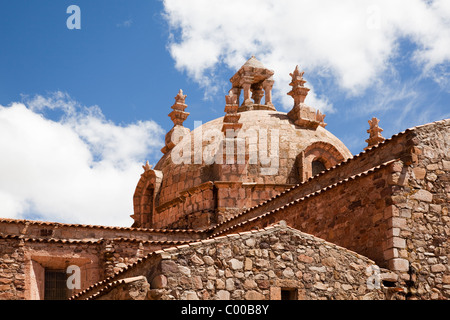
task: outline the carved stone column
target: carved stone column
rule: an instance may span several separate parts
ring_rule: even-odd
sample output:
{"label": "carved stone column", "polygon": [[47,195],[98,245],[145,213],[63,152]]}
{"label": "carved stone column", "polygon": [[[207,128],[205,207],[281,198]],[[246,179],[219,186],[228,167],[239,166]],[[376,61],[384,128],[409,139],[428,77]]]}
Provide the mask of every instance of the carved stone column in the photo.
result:
{"label": "carved stone column", "polygon": [[265,94],[265,105],[268,106],[272,107],[273,106],[272,99],[272,89],[274,84],[274,80],[272,78],[265,80],[263,83],[263,87]]}
{"label": "carved stone column", "polygon": [[255,83],[257,84],[253,84],[251,88],[252,92],[252,99],[254,100],[254,104],[260,105],[262,98],[264,95],[264,91],[262,88],[262,83]]}
{"label": "carved stone column", "polygon": [[248,105],[252,105],[253,103],[253,102],[251,98],[251,87],[253,79],[252,77],[248,76],[244,76],[242,85],[244,96],[244,100],[242,105],[246,106]]}

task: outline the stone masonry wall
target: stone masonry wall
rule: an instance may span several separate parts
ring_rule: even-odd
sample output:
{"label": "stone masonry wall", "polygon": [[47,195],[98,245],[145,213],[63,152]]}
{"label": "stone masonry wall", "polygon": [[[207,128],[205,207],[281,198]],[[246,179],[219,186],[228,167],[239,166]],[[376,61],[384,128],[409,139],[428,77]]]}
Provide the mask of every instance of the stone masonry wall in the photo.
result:
{"label": "stone masonry wall", "polygon": [[0,300],[14,300],[19,299],[21,300],[25,298],[25,277],[24,262],[23,243],[17,241],[13,241],[5,239],[0,239]]}
{"label": "stone masonry wall", "polygon": [[[218,226],[217,231],[223,230],[229,227],[283,206],[285,204],[308,195],[321,189],[359,174],[390,161],[398,159],[402,159],[409,162],[411,158],[411,149],[414,144],[412,140],[416,135],[416,131],[408,130],[404,133],[399,134],[375,148],[370,149],[356,156],[341,163],[317,176],[310,179],[289,189],[289,192],[283,192],[266,203],[260,204],[257,206],[244,211],[237,217]],[[431,131],[436,128],[436,124],[429,125]]]}
{"label": "stone masonry wall", "polygon": [[[288,227],[276,226],[263,230],[231,235],[203,241],[158,252],[112,279],[114,281],[145,275],[151,287],[147,299],[216,300],[278,300],[288,292],[293,299],[384,299],[388,296],[382,285],[376,288],[368,286],[368,279],[371,274],[368,270],[374,266],[374,262],[353,252],[312,236],[299,232]],[[101,291],[108,292],[100,286],[79,296],[76,299],[84,299],[94,296]],[[112,297],[116,294],[107,293]]]}
{"label": "stone masonry wall", "polygon": [[139,241],[135,241],[124,239],[119,239],[102,242],[102,246],[103,260],[105,272],[105,277],[109,277],[131,265],[150,253],[166,248],[178,245],[185,242],[170,241],[158,242],[146,241],[148,242]]}
{"label": "stone masonry wall", "polygon": [[39,300],[44,298],[43,285],[45,278],[44,274],[46,269],[65,270],[70,266],[79,266],[81,273],[81,290],[73,290],[72,294],[85,289],[91,285],[108,277],[134,263],[139,259],[152,252],[184,243],[184,241],[140,241],[135,239],[93,240],[69,240],[28,238],[11,235],[7,236],[0,236],[0,300],[23,299]]}
{"label": "stone masonry wall", "polygon": [[234,182],[215,182],[210,182],[182,192],[180,196],[172,200],[171,202],[156,208],[156,212],[153,216],[153,227],[158,228],[164,227],[171,229],[198,229],[203,230],[207,229],[211,226],[224,221],[230,218],[244,209],[249,208],[278,194],[292,185],[263,184]]}
{"label": "stone masonry wall", "polygon": [[417,132],[414,163],[410,165],[405,165],[399,168],[396,179],[397,184],[393,198],[395,221],[393,231],[396,246],[393,252],[395,264],[390,266],[402,273],[402,277],[410,288],[412,298],[427,299],[450,299],[450,269],[449,265],[450,253],[450,218],[448,214],[450,206],[450,131],[448,125],[442,127],[438,130],[424,126]]}
{"label": "stone masonry wall", "polygon": [[[383,169],[382,178],[372,173],[375,189],[381,188],[378,193],[370,189],[370,176],[357,178],[353,187],[347,182],[334,188],[308,198],[294,202],[260,218],[254,219],[249,223],[242,223],[229,230],[220,227],[225,233],[245,230],[266,225],[283,218],[295,227],[346,247],[368,256],[381,265],[397,272],[407,289],[409,299],[448,299],[450,292],[450,270],[448,262],[450,255],[450,247],[449,243],[450,227],[449,211],[450,183],[449,173],[450,169],[450,129],[448,121],[441,121],[433,124],[419,127],[409,134],[407,146],[408,156],[404,154],[403,161],[396,161],[391,164],[390,169]],[[358,205],[369,206],[362,211],[370,214],[360,215],[362,208]],[[337,208],[341,208],[339,215],[331,215]],[[365,224],[369,218],[373,219],[373,225]],[[384,238],[384,241],[372,241],[377,238]],[[352,198],[362,201],[352,203]],[[341,216],[340,225],[335,223]],[[266,209],[264,204],[258,210]]]}
{"label": "stone masonry wall", "polygon": [[386,253],[392,246],[388,233],[391,216],[390,209],[390,197],[392,190],[390,179],[392,172],[392,164],[389,164],[343,183],[337,184],[331,188],[282,206],[257,218],[223,231],[225,234],[251,230],[255,228],[261,228],[281,220],[285,220],[292,227],[354,251],[373,259],[380,266],[387,267]]}

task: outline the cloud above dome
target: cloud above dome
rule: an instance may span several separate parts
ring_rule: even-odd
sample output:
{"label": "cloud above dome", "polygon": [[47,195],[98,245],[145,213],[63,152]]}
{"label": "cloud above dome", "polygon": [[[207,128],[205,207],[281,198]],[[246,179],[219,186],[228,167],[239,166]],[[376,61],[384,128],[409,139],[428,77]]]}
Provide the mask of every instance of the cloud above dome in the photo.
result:
{"label": "cloud above dome", "polygon": [[[383,77],[383,73],[395,69],[394,60],[403,58],[399,42],[407,40],[413,47],[409,63],[437,82],[445,81],[446,68],[440,68],[450,60],[450,48],[447,44],[450,37],[450,3],[444,0],[428,1],[415,0],[347,1],[335,1],[331,0],[311,1],[296,0],[288,1],[255,0],[241,1],[236,0],[220,1],[195,0],[191,1],[175,0],[164,0],[165,16],[171,30],[171,37],[168,47],[178,69],[184,71],[209,92],[216,92],[219,88],[217,75],[224,66],[235,71],[253,54],[269,68],[275,70],[274,98],[278,98],[285,110],[291,107],[292,101],[287,96],[289,75],[298,63],[306,72],[305,79],[317,74],[326,79],[331,78],[336,85],[350,96],[360,95],[369,87],[378,83]],[[326,112],[333,112],[333,105],[324,97],[316,94],[310,82],[311,92],[306,102]]]}
{"label": "cloud above dome", "polygon": [[56,92],[47,96],[37,96],[26,98],[24,103],[13,103],[8,106],[0,106],[0,176],[0,192],[1,216],[11,218],[27,218],[76,223],[122,226],[129,226],[132,220],[129,216],[133,211],[131,200],[136,183],[136,179],[142,172],[143,160],[150,154],[159,155],[164,133],[161,127],[153,121],[142,121],[122,126],[106,120],[97,106],[87,107],[81,105],[65,93]]}

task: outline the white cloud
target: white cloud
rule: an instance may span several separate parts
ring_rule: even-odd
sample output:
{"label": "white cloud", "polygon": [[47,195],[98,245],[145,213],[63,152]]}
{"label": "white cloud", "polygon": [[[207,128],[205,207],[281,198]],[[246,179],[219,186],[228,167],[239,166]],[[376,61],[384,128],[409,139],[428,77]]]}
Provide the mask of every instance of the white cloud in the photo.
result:
{"label": "white cloud", "polygon": [[121,27],[130,28],[133,23],[133,19],[129,19],[122,22],[123,23],[118,23],[116,26],[120,28]]}
{"label": "white cloud", "polygon": [[[293,101],[285,95],[289,90],[289,75],[298,63],[306,72],[305,76],[318,74],[335,78],[337,86],[351,95],[359,95],[376,82],[390,66],[394,58],[399,56],[399,39],[409,39],[415,46],[412,62],[426,73],[450,60],[450,2],[446,0],[427,1],[415,0],[343,0],[339,1],[329,0],[314,1],[300,0],[284,1],[262,0],[235,0],[219,1],[197,0],[164,0],[165,15],[172,32],[169,49],[178,69],[184,71],[201,85],[214,90],[214,74],[224,66],[236,70],[253,54],[268,67],[276,71],[274,97],[279,99],[285,109],[290,108]],[[314,87],[309,83],[311,90],[307,103],[330,112],[334,106],[314,93]],[[432,75],[436,80],[440,76]]]}
{"label": "white cloud", "polygon": [[[37,96],[25,102],[28,106],[21,103],[14,103],[7,107],[0,106],[0,217],[26,218],[28,214],[52,221],[108,225],[130,226],[133,220],[128,216],[133,213],[132,197],[142,170],[142,163],[154,154],[159,156],[159,150],[162,144],[164,131],[153,121],[140,122],[124,126],[120,126],[104,119],[98,107],[83,107],[64,93],[58,92],[48,97]],[[44,115],[49,111],[58,111],[62,113],[60,119],[52,120]]]}

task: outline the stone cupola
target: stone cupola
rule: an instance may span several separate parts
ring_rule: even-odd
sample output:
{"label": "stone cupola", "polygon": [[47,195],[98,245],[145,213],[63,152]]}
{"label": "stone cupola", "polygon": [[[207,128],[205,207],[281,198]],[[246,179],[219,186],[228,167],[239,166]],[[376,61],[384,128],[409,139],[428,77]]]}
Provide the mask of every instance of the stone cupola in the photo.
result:
{"label": "stone cupola", "polygon": [[[134,204],[133,227],[148,228],[205,230],[238,214],[245,208],[249,208],[269,199],[352,156],[346,146],[335,136],[324,128],[323,115],[303,103],[309,90],[304,85],[303,74],[297,68],[292,75],[292,95],[295,105],[289,114],[277,110],[272,102],[273,71],[266,68],[255,57],[251,57],[230,80],[232,85],[225,96],[225,114],[196,127],[191,131],[182,125],[189,115],[186,111],[185,95],[180,91],[169,115],[175,125],[167,134],[165,146],[162,150],[164,154],[153,169],[146,165],[136,188],[133,200]],[[238,100],[242,90],[244,99]]]}
{"label": "stone cupola", "polygon": [[[273,77],[274,71],[271,70],[264,67],[264,65],[253,56],[236,72],[236,74],[229,80],[232,84],[232,92],[237,97],[238,105],[241,92],[242,90],[244,95],[243,102],[238,109],[238,112],[254,110],[276,110],[272,102],[272,90],[274,82]],[[265,95],[265,103],[261,105],[261,100]]]}

